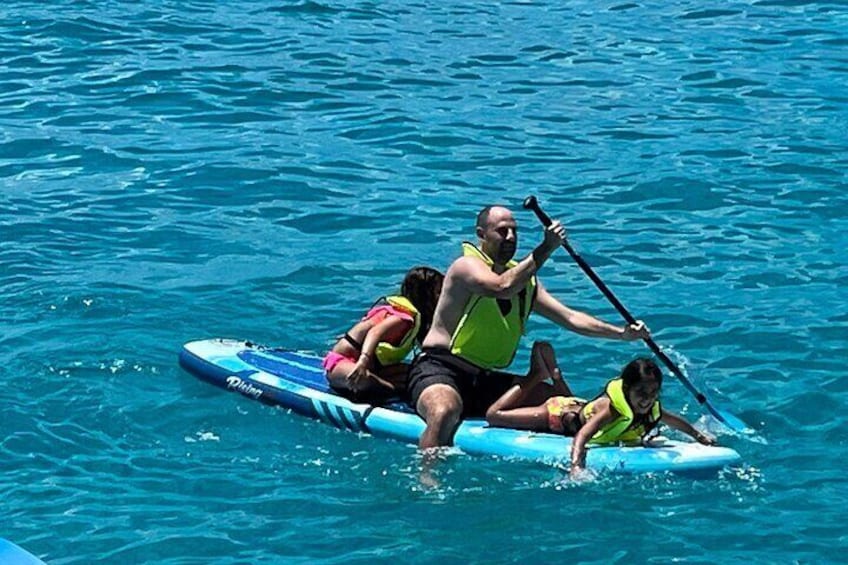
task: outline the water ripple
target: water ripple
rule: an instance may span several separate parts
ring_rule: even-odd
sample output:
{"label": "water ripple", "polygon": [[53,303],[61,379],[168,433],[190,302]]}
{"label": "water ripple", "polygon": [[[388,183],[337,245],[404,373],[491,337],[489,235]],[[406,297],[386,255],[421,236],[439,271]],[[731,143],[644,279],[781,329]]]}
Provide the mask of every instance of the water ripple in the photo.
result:
{"label": "water ripple", "polygon": [[[840,376],[847,353],[844,305],[848,151],[845,85],[848,14],[838,1],[767,0],[710,7],[687,0],[666,5],[527,2],[444,4],[317,1],[213,3],[202,1],[19,3],[0,20],[0,346],[8,361],[0,397],[2,533],[51,562],[228,563],[273,561],[408,560],[530,560],[566,552],[576,561],[597,560],[597,543],[608,547],[608,560],[775,560],[828,561],[833,539],[841,540],[840,465],[848,392]],[[603,477],[589,486],[568,483],[562,469],[454,455],[439,470],[444,487],[429,494],[418,485],[416,453],[408,446],[347,434],[211,389],[177,370],[174,355],[183,341],[222,334],[319,352],[378,296],[393,292],[412,263],[446,268],[461,240],[472,238],[474,212],[493,200],[514,206],[521,228],[520,254],[539,241],[540,227],[519,205],[531,193],[567,225],[572,243],[705,392],[755,427],[767,446],[720,433],[720,440],[740,450],[747,464],[708,482],[669,477]],[[533,318],[530,334],[554,342],[576,388],[590,394],[639,348],[571,336]],[[539,275],[568,304],[614,322],[616,314],[564,254],[556,253]],[[650,546],[634,545],[592,525],[610,522],[610,500],[633,513],[634,535],[652,539]],[[669,378],[664,404],[711,425],[680,383]],[[565,505],[592,518],[565,536],[559,527]],[[502,516],[524,517],[532,507],[535,527],[523,530]],[[526,343],[515,369],[527,368]]]}

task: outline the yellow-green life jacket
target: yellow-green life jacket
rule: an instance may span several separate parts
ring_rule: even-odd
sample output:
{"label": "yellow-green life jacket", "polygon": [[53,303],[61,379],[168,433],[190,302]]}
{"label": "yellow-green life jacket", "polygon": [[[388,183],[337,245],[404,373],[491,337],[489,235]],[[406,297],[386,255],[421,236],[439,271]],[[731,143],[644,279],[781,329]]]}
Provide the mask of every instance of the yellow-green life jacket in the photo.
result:
{"label": "yellow-green life jacket", "polygon": [[[634,415],[624,393],[621,378],[609,381],[602,396],[608,397],[613,408],[619,415],[618,417],[604,426],[591,438],[590,442],[599,444],[618,443],[633,443],[638,442],[656,426],[660,419],[662,414],[659,400],[654,402],[646,422],[633,425]],[[583,409],[583,415],[586,421],[591,417],[597,398],[586,404]]]}
{"label": "yellow-green life jacket", "polygon": [[383,301],[394,308],[408,313],[413,319],[413,326],[405,335],[397,346],[387,342],[379,342],[376,348],[375,353],[376,357],[380,364],[384,366],[399,363],[404,360],[414,346],[416,337],[420,327],[421,321],[421,317],[418,311],[412,303],[405,296],[388,296],[383,298]]}
{"label": "yellow-green life jacket", "polygon": [[[483,369],[498,369],[507,367],[513,360],[531,310],[536,290],[536,279],[534,275],[521,291],[509,299],[500,299],[475,295],[470,297],[452,337],[450,348],[451,353],[466,360]],[[471,243],[466,242],[462,244],[463,255],[475,257],[483,261],[490,267],[494,264],[493,260]],[[513,268],[518,262],[510,261],[505,267]]]}

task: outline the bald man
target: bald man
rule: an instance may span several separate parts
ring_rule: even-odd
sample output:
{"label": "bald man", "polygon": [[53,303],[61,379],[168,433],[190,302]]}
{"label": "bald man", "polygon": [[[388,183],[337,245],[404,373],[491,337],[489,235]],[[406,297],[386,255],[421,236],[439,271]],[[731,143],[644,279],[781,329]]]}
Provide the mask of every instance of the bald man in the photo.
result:
{"label": "bald man", "polygon": [[[642,321],[623,327],[615,326],[566,306],[548,293],[534,275],[564,240],[565,230],[558,220],[546,228],[543,241],[526,257],[519,261],[512,260],[517,248],[517,224],[510,210],[502,206],[487,206],[478,213],[476,226],[477,244],[463,243],[463,255],[454,261],[448,269],[431,327],[422,344],[421,352],[414,360],[408,376],[412,405],[426,422],[426,428],[418,440],[421,449],[452,445],[454,433],[462,417],[483,417],[489,406],[509,389],[518,377],[501,371],[511,364],[530,313],[534,311],[564,328],[583,335],[631,341],[649,336]],[[531,404],[545,401],[536,397],[526,399]],[[531,370],[545,370],[531,364]]]}

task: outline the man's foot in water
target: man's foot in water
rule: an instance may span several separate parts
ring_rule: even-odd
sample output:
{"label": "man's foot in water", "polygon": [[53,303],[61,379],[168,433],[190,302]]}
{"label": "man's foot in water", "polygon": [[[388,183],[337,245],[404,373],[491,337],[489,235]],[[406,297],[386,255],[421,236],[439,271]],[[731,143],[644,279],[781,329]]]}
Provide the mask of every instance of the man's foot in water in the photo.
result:
{"label": "man's foot in water", "polygon": [[428,448],[421,451],[421,464],[419,478],[419,483],[424,490],[433,490],[440,488],[440,483],[434,473],[434,467],[439,463],[446,459],[449,448],[443,447],[438,447],[434,448]]}

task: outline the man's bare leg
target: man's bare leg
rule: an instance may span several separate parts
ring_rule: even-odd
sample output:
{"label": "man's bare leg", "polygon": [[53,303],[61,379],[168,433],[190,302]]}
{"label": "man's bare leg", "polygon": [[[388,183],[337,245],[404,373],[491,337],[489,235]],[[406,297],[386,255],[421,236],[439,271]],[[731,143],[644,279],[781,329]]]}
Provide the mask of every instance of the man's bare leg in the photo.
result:
{"label": "man's bare leg", "polygon": [[416,406],[417,411],[425,421],[426,427],[419,439],[419,448],[423,451],[422,456],[420,480],[423,486],[430,488],[438,487],[438,483],[432,474],[432,468],[441,455],[441,447],[453,446],[453,436],[460,422],[463,406],[461,398],[453,387],[443,384],[435,384],[428,387],[421,393]]}
{"label": "man's bare leg", "polygon": [[421,393],[416,406],[417,412],[425,421],[426,427],[419,439],[419,449],[425,449],[436,447],[449,446],[453,444],[453,435],[460,420],[463,405],[460,396],[453,387],[443,384],[435,384],[428,387]]}

